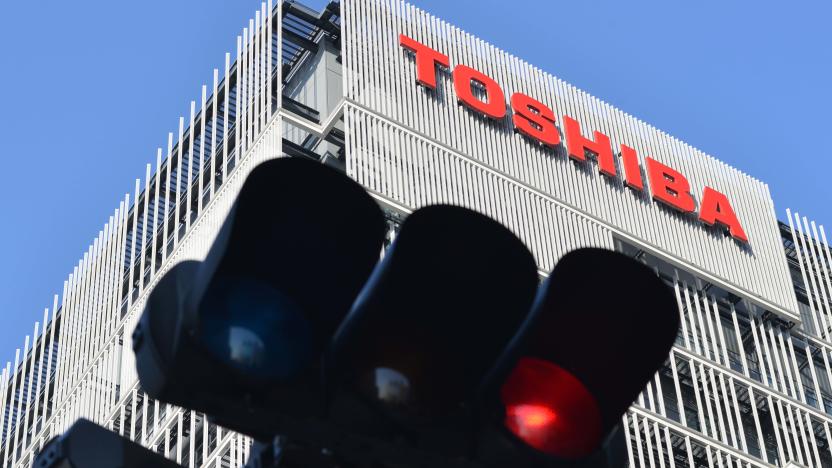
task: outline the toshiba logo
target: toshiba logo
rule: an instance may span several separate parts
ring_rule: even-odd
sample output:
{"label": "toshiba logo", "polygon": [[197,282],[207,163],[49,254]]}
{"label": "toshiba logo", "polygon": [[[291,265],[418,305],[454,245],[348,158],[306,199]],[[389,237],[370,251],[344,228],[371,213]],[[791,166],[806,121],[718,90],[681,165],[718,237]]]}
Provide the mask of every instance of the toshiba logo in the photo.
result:
{"label": "toshiba logo", "polygon": [[[599,172],[605,176],[613,178],[621,177],[629,189],[643,192],[649,186],[653,199],[683,213],[695,213],[696,204],[690,192],[690,184],[684,175],[650,157],[646,158],[645,172],[648,180],[643,181],[636,150],[621,143],[619,154],[623,175],[618,174],[614,153],[608,136],[595,130],[591,138],[583,135],[579,121],[565,114],[562,121],[566,150],[570,158],[585,163],[587,151],[594,155]],[[499,84],[490,77],[466,65],[458,64],[452,68],[453,85],[458,102],[475,112],[497,120],[504,119],[507,115],[505,94]],[[530,96],[520,93],[514,93],[509,100],[512,112],[511,120],[516,131],[541,144],[552,147],[562,145],[560,130],[553,110]],[[707,225],[719,225],[727,229],[731,237],[746,244],[749,240],[728,199],[723,193],[706,186],[703,191],[697,218]],[[400,45],[415,54],[416,83],[429,89],[436,89],[436,65],[451,68],[448,56],[404,35],[399,35]],[[475,94],[472,84],[485,91]]]}

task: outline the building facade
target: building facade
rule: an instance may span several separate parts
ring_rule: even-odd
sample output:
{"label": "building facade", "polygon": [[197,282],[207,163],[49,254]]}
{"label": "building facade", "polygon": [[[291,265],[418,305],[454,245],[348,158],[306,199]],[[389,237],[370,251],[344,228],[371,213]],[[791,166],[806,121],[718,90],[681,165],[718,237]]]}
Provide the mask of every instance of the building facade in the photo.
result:
{"label": "building facade", "polygon": [[130,336],[150,291],[161,276],[178,261],[203,258],[247,174],[258,162],[277,157],[306,157],[337,168],[364,185],[387,212],[392,239],[401,220],[418,207],[441,202],[467,206],[499,220],[523,240],[536,257],[542,278],[565,252],[585,245],[619,250],[651,266],[676,292],[683,325],[667,361],[623,418],[631,467],[832,466],[832,254],[823,228],[789,210],[779,223],[767,185],[457,28],[399,0],[343,0],[319,12],[292,1],[272,5],[269,0],[242,31],[235,50],[200,93],[134,189],[124,197],[21,348],[2,372],[0,454],[3,466],[30,466],[40,446],[83,416],[188,466],[240,467],[248,454],[248,439],[207,422],[203,414],[166,405],[148,397],[137,383]]}

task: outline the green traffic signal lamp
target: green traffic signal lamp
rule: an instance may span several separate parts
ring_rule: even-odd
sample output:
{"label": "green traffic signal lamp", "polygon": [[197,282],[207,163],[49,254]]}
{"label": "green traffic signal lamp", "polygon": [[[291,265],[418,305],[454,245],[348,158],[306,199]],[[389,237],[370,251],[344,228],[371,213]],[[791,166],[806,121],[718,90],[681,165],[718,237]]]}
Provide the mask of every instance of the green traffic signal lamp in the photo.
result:
{"label": "green traffic signal lamp", "polygon": [[32,468],[178,468],[180,465],[113,432],[84,419],[79,419],[63,434],[54,438],[47,443],[36,456],[32,464]]}
{"label": "green traffic signal lamp", "polygon": [[320,376],[321,353],[379,258],[386,226],[380,208],[359,184],[333,169],[300,158],[280,158],[258,165],[248,177],[203,262],[185,261],[172,268],[153,289],[133,337],[139,379],[144,389],[156,399],[206,413],[225,426],[264,440],[282,432],[291,432],[293,422],[320,415],[323,409]]}
{"label": "green traffic signal lamp", "polygon": [[[455,206],[437,205],[419,209],[405,219],[398,236],[366,284],[334,338],[327,360],[327,377],[331,386],[330,418],[336,427],[360,443],[333,448],[360,465],[384,459],[394,466],[411,466],[421,453],[464,459],[470,454],[474,421],[473,404],[479,385],[527,315],[537,287],[537,271],[533,257],[520,240],[498,222],[470,210]],[[368,441],[381,451],[376,453],[362,445],[361,440]]]}
{"label": "green traffic signal lamp", "polygon": [[666,360],[679,326],[679,312],[671,289],[649,268],[621,254],[603,249],[585,248],[571,251],[563,257],[540,288],[532,310],[517,336],[501,358],[485,387],[482,410],[491,423],[483,425],[478,443],[478,457],[491,466],[527,462],[529,466],[554,467],[625,466],[626,454],[619,425],[624,413]]}

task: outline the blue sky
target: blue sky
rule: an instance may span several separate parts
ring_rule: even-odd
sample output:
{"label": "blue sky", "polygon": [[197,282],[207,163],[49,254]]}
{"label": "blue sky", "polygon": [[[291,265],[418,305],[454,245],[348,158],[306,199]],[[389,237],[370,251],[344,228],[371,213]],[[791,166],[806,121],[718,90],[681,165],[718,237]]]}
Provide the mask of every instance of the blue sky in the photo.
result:
{"label": "blue sky", "polygon": [[[137,177],[144,177],[144,165],[155,160],[155,148],[166,145],[167,132],[176,130],[179,115],[186,115],[190,100],[198,100],[201,84],[210,84],[213,67],[219,68],[260,2],[245,0],[149,0],[134,2],[48,0],[43,2],[8,2],[0,19],[0,39],[6,48],[0,82],[4,108],[0,115],[4,177],[0,185],[0,259],[0,360],[12,359],[64,280]],[[828,137],[832,123],[832,27],[832,2],[753,2],[583,1],[579,2],[464,0],[414,0],[415,4],[770,184],[780,219],[788,206],[832,229],[832,193],[828,181],[832,167]],[[321,7],[325,2],[315,0],[306,3]]]}

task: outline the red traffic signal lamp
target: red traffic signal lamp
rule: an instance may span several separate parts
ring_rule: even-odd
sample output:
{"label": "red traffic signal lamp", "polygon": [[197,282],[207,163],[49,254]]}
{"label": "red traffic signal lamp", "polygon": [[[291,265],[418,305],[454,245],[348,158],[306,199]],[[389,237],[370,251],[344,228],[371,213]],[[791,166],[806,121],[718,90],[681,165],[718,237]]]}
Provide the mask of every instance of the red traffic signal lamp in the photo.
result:
{"label": "red traffic signal lamp", "polygon": [[579,458],[592,452],[598,447],[602,434],[600,412],[598,402],[582,381],[568,371],[554,363],[543,359],[531,357],[520,357],[500,389],[500,399],[504,406],[504,425],[507,430],[527,445],[542,453],[556,457]]}

